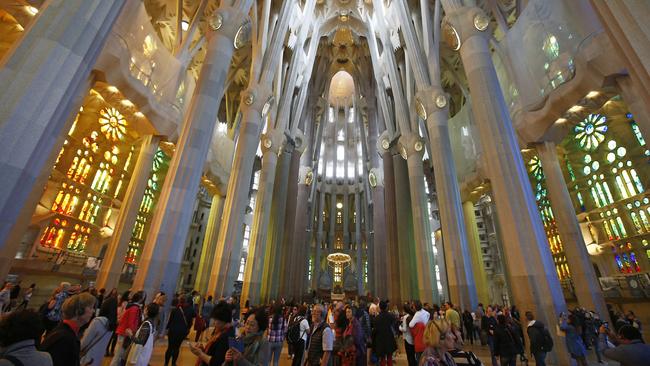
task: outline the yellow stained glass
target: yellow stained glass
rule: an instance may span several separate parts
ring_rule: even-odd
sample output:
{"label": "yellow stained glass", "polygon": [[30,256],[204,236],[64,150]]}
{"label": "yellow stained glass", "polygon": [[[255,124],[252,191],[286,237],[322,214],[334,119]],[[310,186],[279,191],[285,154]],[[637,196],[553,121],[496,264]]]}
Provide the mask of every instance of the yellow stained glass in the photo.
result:
{"label": "yellow stained glass", "polygon": [[122,114],[115,108],[110,107],[102,110],[100,112],[99,124],[101,125],[100,130],[106,137],[108,139],[113,141],[122,140],[126,132],[127,122]]}

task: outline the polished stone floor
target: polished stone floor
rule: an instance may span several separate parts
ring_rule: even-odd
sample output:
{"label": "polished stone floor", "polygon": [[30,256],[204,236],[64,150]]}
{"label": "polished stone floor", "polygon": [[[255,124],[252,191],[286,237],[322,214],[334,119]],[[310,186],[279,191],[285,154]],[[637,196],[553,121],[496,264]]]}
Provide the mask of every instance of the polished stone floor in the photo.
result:
{"label": "polished stone floor", "polygon": [[[177,363],[178,366],[195,366],[196,358],[190,351],[186,343],[184,343],[181,348],[180,356]],[[160,366],[164,365],[164,355],[166,348],[166,342],[163,341],[156,344],[153,355],[150,362],[150,366]],[[491,366],[489,350],[484,346],[475,346],[469,345],[465,348],[472,351],[478,356],[485,366]],[[589,366],[596,366],[604,365],[613,366],[618,366],[618,362],[606,361],[603,365],[597,362],[593,351],[589,351]],[[291,361],[288,357],[287,348],[285,343],[280,360],[280,366],[291,366]],[[403,366],[407,365],[405,354],[402,352],[396,354],[394,365]],[[110,365],[110,358],[105,358],[103,364],[105,366]],[[534,360],[530,360],[527,365],[534,366]],[[523,362],[516,365],[525,365]],[[546,364],[550,366],[551,364]]]}

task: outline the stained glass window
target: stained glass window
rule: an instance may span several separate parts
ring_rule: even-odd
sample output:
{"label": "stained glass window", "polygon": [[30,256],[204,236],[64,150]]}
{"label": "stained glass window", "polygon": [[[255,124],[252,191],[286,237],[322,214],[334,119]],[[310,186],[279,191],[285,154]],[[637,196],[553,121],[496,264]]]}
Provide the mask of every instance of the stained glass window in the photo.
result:
{"label": "stained glass window", "polygon": [[124,117],[117,109],[111,107],[100,110],[100,114],[99,123],[101,126],[100,131],[105,135],[107,139],[114,141],[123,140],[126,133],[127,122]]}
{"label": "stained glass window", "polygon": [[604,139],[604,135],[608,129],[605,116],[598,114],[590,114],[575,127],[574,130],[576,134],[575,138],[577,139],[581,148],[587,151],[594,151]]}

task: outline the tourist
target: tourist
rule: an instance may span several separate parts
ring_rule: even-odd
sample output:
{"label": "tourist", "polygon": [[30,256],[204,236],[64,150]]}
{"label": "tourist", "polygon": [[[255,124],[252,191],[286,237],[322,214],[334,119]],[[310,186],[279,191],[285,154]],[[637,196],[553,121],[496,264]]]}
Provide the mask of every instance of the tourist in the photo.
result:
{"label": "tourist", "polygon": [[33,283],[23,292],[23,295],[21,303],[17,306],[16,310],[25,310],[29,304],[33,295],[36,285],[37,284]]}
{"label": "tourist", "polygon": [[[299,334],[293,329],[300,329],[299,323],[294,322],[296,317],[297,317],[298,309],[297,305],[292,305],[290,309],[288,316],[287,325],[288,323],[287,330],[287,339],[288,359],[292,359],[294,354],[294,343],[298,342]],[[297,339],[289,339],[290,335],[291,330],[296,338]]]}
{"label": "tourist", "polygon": [[167,366],[171,360],[172,366],[175,366],[178,358],[182,342],[188,334],[190,329],[187,318],[178,298],[173,298],[171,305],[172,309],[170,313],[169,320],[167,324],[168,346],[165,353],[165,360],[164,365]]}
{"label": "tourist", "polygon": [[292,333],[288,330],[294,328],[293,334],[295,331],[295,327],[298,327],[299,336],[298,340],[295,340],[292,342],[294,355],[293,354],[292,366],[301,366],[308,335],[310,330],[309,323],[306,318],[306,307],[302,305],[298,307],[297,314],[293,317],[291,322],[288,328],[287,334]]}
{"label": "tourist", "polygon": [[326,321],[326,315],[325,308],[319,304],[315,304],[311,311],[312,325],[312,329],[309,341],[305,363],[305,366],[328,366],[333,348],[334,334]]}
{"label": "tourist", "polygon": [[271,365],[279,366],[279,361],[283,345],[287,330],[287,323],[284,318],[282,305],[276,304],[273,308],[273,316],[269,319],[268,328],[269,330],[268,335],[268,339],[271,355]]}
{"label": "tourist", "polygon": [[121,362],[126,359],[126,352],[137,329],[139,328],[141,319],[141,302],[143,298],[143,292],[140,291],[135,293],[125,307],[123,312],[119,318],[117,327],[115,332],[117,335],[117,350],[114,355],[110,365],[113,366],[120,366]]}
{"label": "tourist", "polygon": [[461,321],[460,314],[456,310],[451,302],[448,301],[444,303],[445,317],[450,323],[452,327],[453,327],[457,330],[461,331],[462,330],[461,325]]}
{"label": "tourist", "polygon": [[258,309],[248,316],[242,331],[241,339],[243,343],[244,347],[243,353],[233,348],[229,348],[225,356],[225,363],[232,364],[238,366],[268,366],[270,357],[270,347],[269,343],[264,335],[266,329],[269,322],[268,317],[263,309]]}
{"label": "tourist", "polygon": [[408,364],[410,366],[415,366],[417,363],[415,355],[414,341],[409,324],[410,320],[413,318],[414,314],[413,310],[409,303],[405,303],[403,307],[404,313],[401,319],[399,329],[402,334],[404,341],[404,346]]}
{"label": "tourist", "polygon": [[638,319],[633,311],[629,310],[627,314],[626,315],[626,319],[630,325],[636,328],[642,333],[642,329],[640,320]]}
{"label": "tourist", "polygon": [[517,334],[515,329],[510,325],[508,323],[505,314],[501,314],[497,316],[497,326],[494,332],[494,352],[495,356],[500,357],[500,366],[516,366],[517,355],[523,352],[523,347]]}
{"label": "tourist", "polygon": [[565,338],[566,346],[572,358],[575,359],[579,366],[587,366],[586,355],[586,348],[583,342],[581,335],[574,324],[576,324],[576,316],[573,314],[562,313],[560,319],[560,329],[565,332]]}
{"label": "tourist", "polygon": [[450,330],[450,323],[444,319],[434,319],[429,321],[423,333],[423,341],[425,348],[419,359],[419,365],[434,366],[454,366],[456,365],[451,355],[447,351],[444,340],[447,334]]}
{"label": "tourist", "polygon": [[425,345],[423,339],[423,335],[425,328],[431,317],[431,313],[422,307],[420,301],[416,300],[413,303],[413,307],[415,311],[412,319],[410,320],[409,325],[413,337],[414,345],[414,349],[416,357],[416,361],[419,361],[419,355],[424,351]]}
{"label": "tourist", "polygon": [[167,316],[164,310],[166,303],[167,299],[167,295],[161,291],[156,294],[152,302],[159,306],[159,311],[158,315],[154,321],[154,326],[156,330],[158,340],[164,338],[165,333]]}
{"label": "tourist", "polygon": [[78,292],[80,286],[73,286],[68,282],[61,282],[59,286],[55,291],[52,297],[47,304],[46,313],[44,324],[46,331],[50,331],[56,327],[62,319],[61,308],[66,299]]}
{"label": "tourist", "polygon": [[[136,333],[132,342],[131,349],[128,359],[128,364],[134,364],[137,366],[148,366],[153,351],[155,336],[154,319],[158,318],[159,306],[155,303],[151,303],[145,307],[145,318]],[[141,346],[141,350],[139,353],[136,351],[139,344]]]}
{"label": "tourist", "polygon": [[481,319],[481,328],[482,332],[486,335],[486,340],[490,351],[491,359],[492,366],[498,366],[498,364],[494,350],[494,332],[497,325],[497,321],[495,317],[494,309],[489,305],[486,310],[485,316]]}
{"label": "tourist", "polygon": [[81,363],[96,366],[102,365],[104,355],[114,329],[116,328],[116,306],[113,306],[109,300],[111,298],[107,298],[103,303],[98,316],[92,319],[88,327],[84,332],[82,339],[81,337],[80,347]]}
{"label": "tourist", "polygon": [[472,314],[469,310],[466,309],[463,313],[461,317],[462,323],[464,327],[465,331],[465,338],[469,340],[472,345],[474,344],[474,320]]}
{"label": "tourist", "polygon": [[349,304],[344,307],[345,316],[348,322],[347,326],[343,334],[343,346],[342,365],[347,366],[362,366],[366,364],[366,342],[362,327],[359,321],[354,315],[356,311]]}
{"label": "tourist", "polygon": [[105,357],[112,357],[114,353],[114,349],[117,341],[117,336],[115,333],[116,327],[117,329],[118,318],[117,314],[118,310],[118,296],[117,289],[114,288],[104,299],[102,305],[100,309],[100,314],[102,311],[102,307],[106,309],[105,315],[109,321],[110,328],[111,332],[111,336],[105,350]]}
{"label": "tourist", "polygon": [[617,336],[607,331],[614,344],[618,346],[614,348],[606,349],[603,353],[606,358],[619,362],[621,366],[635,366],[648,364],[650,357],[650,346],[644,343],[639,329],[631,325],[624,325],[619,331]]}
{"label": "tourist", "polygon": [[392,355],[395,350],[397,350],[397,345],[394,336],[393,330],[396,319],[387,311],[388,305],[387,301],[380,301],[379,306],[380,312],[375,320],[372,339],[373,351],[378,358],[381,366],[392,366]]}
{"label": "tourist", "polygon": [[17,310],[9,314],[0,318],[0,346],[2,350],[0,354],[0,365],[6,366],[23,364],[25,365],[53,366],[52,358],[49,353],[39,351],[36,347],[40,341],[44,328],[38,313],[32,310]]}
{"label": "tourist", "polygon": [[190,344],[190,351],[198,357],[201,366],[221,366],[225,360],[225,355],[229,348],[229,339],[235,336],[235,330],[232,324],[232,307],[223,300],[213,307],[208,319],[212,320],[214,325],[214,329],[209,340],[204,347],[198,344]]}
{"label": "tourist", "polygon": [[47,352],[52,356],[53,366],[69,366],[80,365],[80,352],[79,329],[89,322],[94,313],[96,298],[88,293],[82,293],[72,296],[64,301],[61,307],[61,315],[63,320],[46,336],[41,345],[40,349]]}
{"label": "tourist", "polygon": [[212,300],[212,296],[208,296],[206,300],[202,305],[200,315],[195,322],[195,327],[196,333],[195,338],[195,342],[199,342],[201,338],[201,334],[210,326],[210,318],[212,311],[214,307],[214,304]]}
{"label": "tourist", "polygon": [[534,315],[528,310],[525,315],[528,322],[527,329],[527,333],[530,344],[530,353],[535,360],[536,366],[545,366],[546,353],[551,351],[553,344],[552,338],[548,330],[543,323],[534,319]]}

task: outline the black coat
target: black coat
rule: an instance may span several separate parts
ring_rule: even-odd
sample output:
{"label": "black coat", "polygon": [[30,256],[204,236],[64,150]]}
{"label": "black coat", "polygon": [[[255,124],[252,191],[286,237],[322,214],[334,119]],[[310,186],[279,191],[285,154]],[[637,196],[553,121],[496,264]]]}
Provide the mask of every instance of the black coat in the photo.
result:
{"label": "black coat", "polygon": [[523,351],[522,346],[516,331],[510,327],[506,325],[498,325],[495,330],[494,339],[494,354],[497,356],[502,356],[511,357],[524,352]]}
{"label": "black coat", "polygon": [[374,320],[374,325],[372,331],[372,346],[373,350],[377,355],[378,357],[389,356],[397,349],[397,345],[393,331],[396,321],[393,315],[386,311],[382,311]]}
{"label": "black coat", "polygon": [[52,356],[53,366],[80,366],[80,341],[75,333],[70,326],[63,322],[61,322],[49,333],[43,341],[40,347],[40,350],[47,352]]}
{"label": "black coat", "polygon": [[544,326],[541,322],[536,320],[534,324],[527,327],[527,332],[530,342],[530,352],[534,354],[540,351],[544,343],[544,334],[545,330]]}

